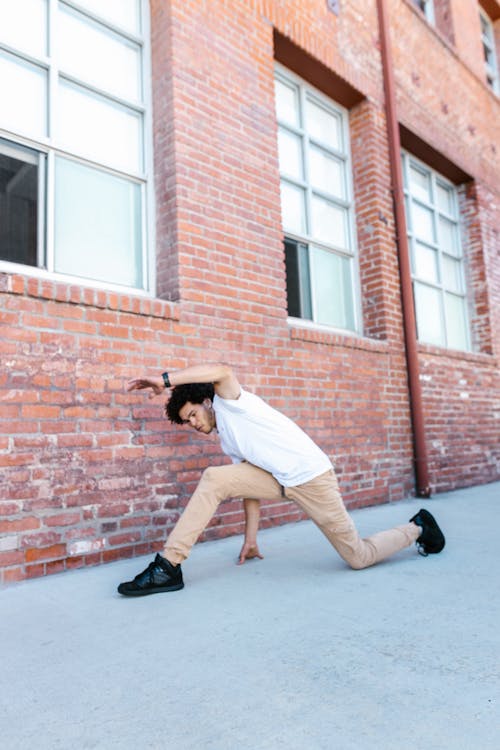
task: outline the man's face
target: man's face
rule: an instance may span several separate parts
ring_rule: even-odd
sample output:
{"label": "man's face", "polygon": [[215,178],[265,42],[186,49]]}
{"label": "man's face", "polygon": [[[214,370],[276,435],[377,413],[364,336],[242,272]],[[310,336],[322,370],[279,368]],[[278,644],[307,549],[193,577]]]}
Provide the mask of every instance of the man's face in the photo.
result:
{"label": "man's face", "polygon": [[215,414],[212,406],[212,402],[207,397],[202,404],[194,404],[188,401],[184,405],[179,411],[179,415],[184,424],[188,424],[199,432],[209,434],[216,426]]}

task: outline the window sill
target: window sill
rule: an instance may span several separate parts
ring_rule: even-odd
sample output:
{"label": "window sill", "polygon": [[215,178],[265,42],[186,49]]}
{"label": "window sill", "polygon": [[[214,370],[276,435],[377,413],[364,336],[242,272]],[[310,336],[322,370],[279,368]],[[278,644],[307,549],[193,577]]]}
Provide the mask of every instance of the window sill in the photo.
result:
{"label": "window sill", "polygon": [[180,320],[180,314],[179,305],[173,302],[153,298],[145,293],[141,295],[140,292],[119,292],[84,286],[76,282],[72,283],[41,278],[25,276],[20,274],[0,272],[0,292],[55,301],[132,313],[140,315],[165,319]]}
{"label": "window sill", "polygon": [[418,342],[418,352],[421,354],[425,354],[433,356],[465,361],[496,367],[497,363],[496,357],[492,354],[490,354],[452,349],[448,349],[443,347]]}
{"label": "window sill", "polygon": [[389,354],[389,346],[387,342],[363,337],[358,334],[302,325],[294,320],[288,320],[290,336],[291,340],[299,340],[317,344],[347,348]]}

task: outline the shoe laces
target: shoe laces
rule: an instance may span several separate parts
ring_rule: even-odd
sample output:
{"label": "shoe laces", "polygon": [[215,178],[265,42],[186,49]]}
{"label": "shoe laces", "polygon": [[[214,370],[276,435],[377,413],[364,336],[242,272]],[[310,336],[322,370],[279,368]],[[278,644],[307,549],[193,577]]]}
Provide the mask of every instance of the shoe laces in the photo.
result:
{"label": "shoe laces", "polygon": [[143,576],[147,575],[150,583],[153,582],[154,574],[155,570],[158,566],[155,560],[153,560],[147,567],[146,569],[136,576],[136,580],[143,577]]}
{"label": "shoe laces", "polygon": [[428,556],[428,552],[426,550],[425,546],[417,541],[416,544],[418,552],[421,556],[427,557]]}

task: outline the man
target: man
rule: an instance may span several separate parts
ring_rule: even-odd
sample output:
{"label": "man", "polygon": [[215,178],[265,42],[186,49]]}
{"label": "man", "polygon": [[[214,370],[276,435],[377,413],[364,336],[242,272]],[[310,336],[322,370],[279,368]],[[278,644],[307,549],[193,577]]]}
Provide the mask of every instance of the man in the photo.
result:
{"label": "man", "polygon": [[198,486],[177,523],[167,539],[162,555],[158,554],[153,562],[132,581],[121,583],[117,591],[126,596],[138,596],[178,590],[184,587],[181,564],[223,500],[240,497],[245,498],[246,528],[245,539],[239,561],[260,555],[256,541],[260,500],[279,500],[285,497],[297,503],[318,526],[344,560],[354,569],[362,569],[378,562],[415,542],[424,556],[441,551],[446,542],[432,514],[423,509],[404,525],[361,539],[342,501],[333,467],[328,457],[296,424],[255,395],[243,389],[230,367],[223,364],[208,364],[190,367],[157,377],[133,379],[128,384],[128,390],[152,389],[151,398],[172,388],[166,411],[171,422],[188,425],[204,435],[217,430],[222,449],[233,461],[232,465],[210,467],[204,471]]}

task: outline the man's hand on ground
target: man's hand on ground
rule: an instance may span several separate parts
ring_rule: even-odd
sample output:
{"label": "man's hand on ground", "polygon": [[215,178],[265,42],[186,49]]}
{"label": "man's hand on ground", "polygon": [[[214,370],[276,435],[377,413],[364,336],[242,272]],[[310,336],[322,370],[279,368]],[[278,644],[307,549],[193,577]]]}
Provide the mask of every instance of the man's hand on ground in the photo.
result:
{"label": "man's hand on ground", "polygon": [[256,542],[245,542],[242,547],[238,560],[237,564],[240,565],[244,563],[246,559],[247,560],[255,558],[264,559],[259,550],[258,546]]}

